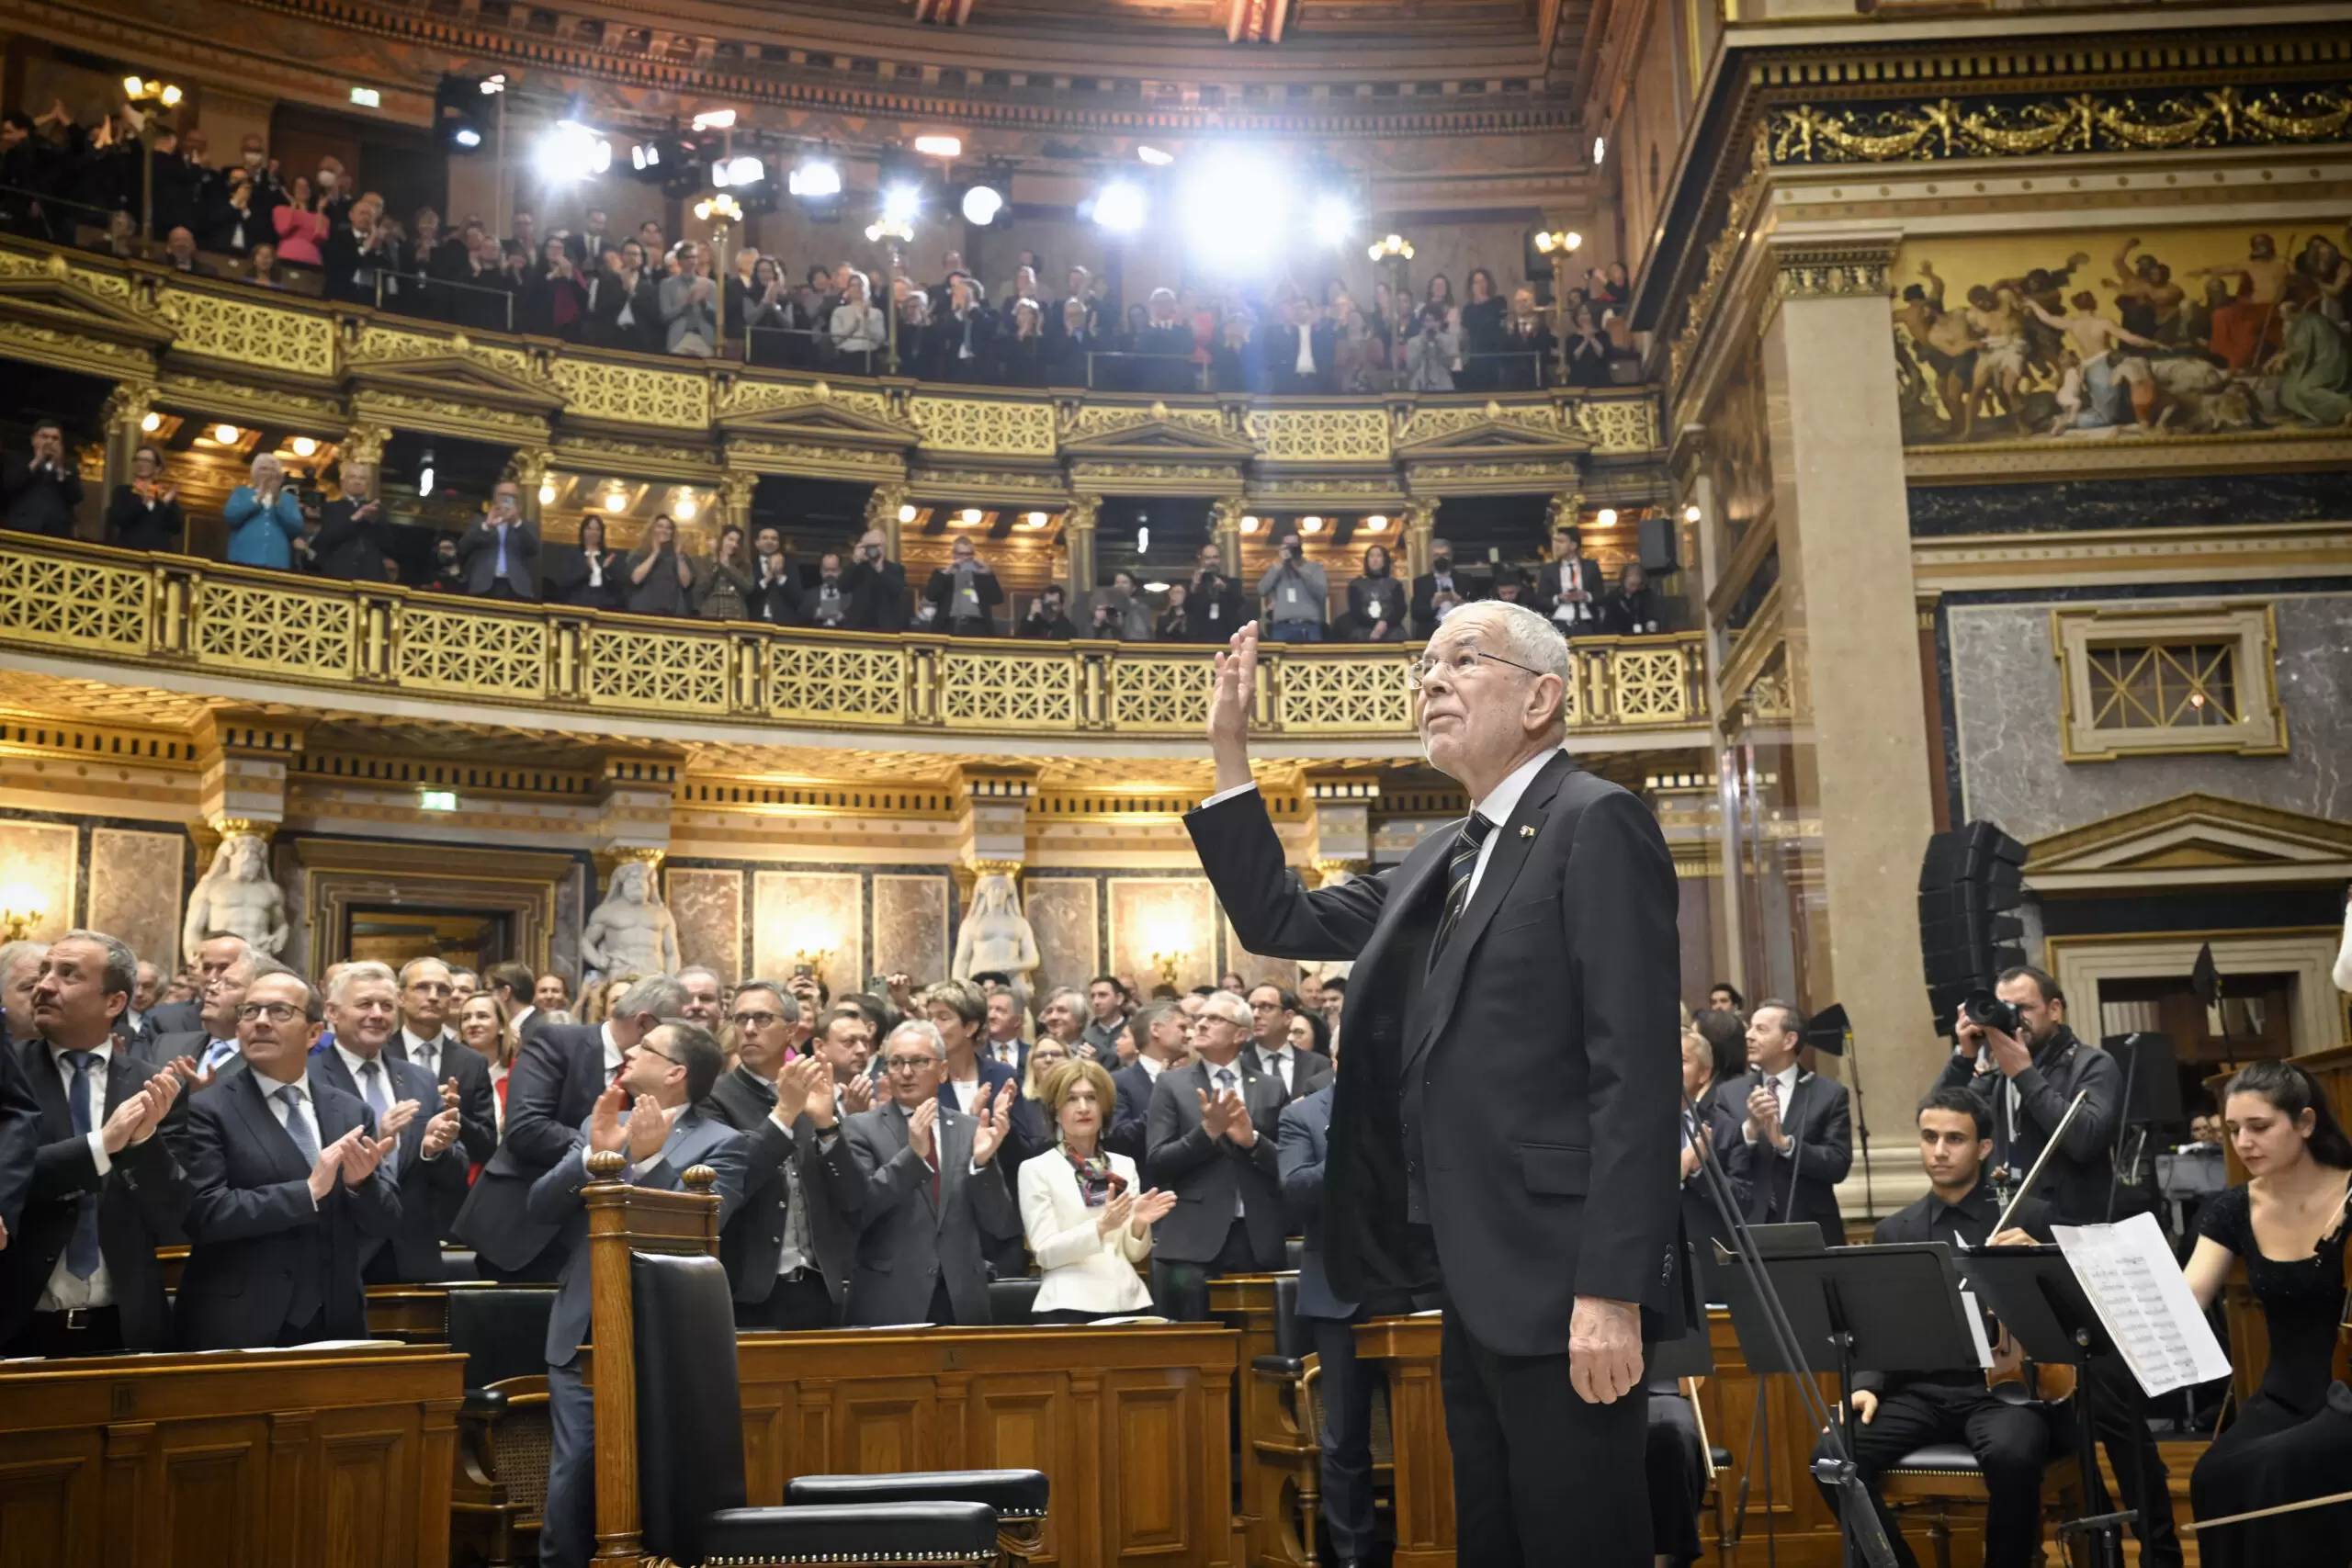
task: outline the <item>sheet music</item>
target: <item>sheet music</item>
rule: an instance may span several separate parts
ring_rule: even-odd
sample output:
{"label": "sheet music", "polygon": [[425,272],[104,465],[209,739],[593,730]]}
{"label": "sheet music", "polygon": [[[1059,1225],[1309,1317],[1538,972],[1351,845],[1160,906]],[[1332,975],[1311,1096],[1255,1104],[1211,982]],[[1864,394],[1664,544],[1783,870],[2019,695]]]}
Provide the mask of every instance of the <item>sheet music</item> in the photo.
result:
{"label": "sheet music", "polygon": [[2153,1214],[2140,1213],[2120,1224],[2082,1226],[2053,1225],[2052,1233],[2079,1284],[2097,1310],[2103,1326],[2146,1393],[2152,1396],[2228,1375],[2232,1366],[2199,1308]]}

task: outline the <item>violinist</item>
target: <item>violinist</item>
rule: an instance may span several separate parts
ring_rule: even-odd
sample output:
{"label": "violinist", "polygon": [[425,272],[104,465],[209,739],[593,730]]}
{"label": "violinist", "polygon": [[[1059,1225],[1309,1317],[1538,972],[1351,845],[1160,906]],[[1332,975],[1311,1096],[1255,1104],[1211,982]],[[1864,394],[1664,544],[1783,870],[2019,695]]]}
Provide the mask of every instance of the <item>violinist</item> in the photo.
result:
{"label": "violinist", "polygon": [[106,518],[109,542],[127,550],[177,551],[181,547],[184,521],[175,488],[164,479],[164,461],[159,447],[142,443],[134,453],[131,480],[116,488]]}
{"label": "violinist", "polygon": [[[1963,1442],[1977,1458],[1989,1495],[1984,1538],[1984,1568],[2028,1568],[2041,1562],[2040,1487],[2054,1439],[2049,1418],[2037,1404],[2013,1402],[1996,1393],[1980,1366],[1919,1373],[1857,1373],[1851,1396],[1858,1422],[1853,1432],[1853,1459],[1875,1503],[1883,1472],[1915,1450],[1937,1443]],[[1991,1118],[1982,1101],[1964,1089],[1945,1086],[1931,1091],[1916,1113],[1921,1155],[1930,1184],[1928,1194],[1879,1223],[1872,1236],[1877,1244],[1941,1241],[1954,1248],[2030,1245],[2049,1240],[2047,1208],[2030,1196],[2020,1204],[2011,1229],[1994,1234],[2001,1208],[1984,1170],[1993,1148]],[[1916,1568],[1916,1562],[1894,1521],[1880,1504],[1881,1519],[1900,1568]],[[1832,1510],[1839,1505],[1836,1488],[1823,1486]],[[1996,1355],[1996,1377],[2014,1358]]]}
{"label": "violinist", "polygon": [[[2198,1461],[2189,1481],[2192,1509],[2199,1521],[2215,1520],[2341,1494],[2352,1483],[2352,1395],[2334,1373],[2339,1326],[2346,1310],[2347,1210],[2352,1203],[2352,1145],[2311,1077],[2290,1063],[2268,1060],[2249,1066],[2231,1078],[2223,1100],[2225,1131],[2248,1174],[2248,1182],[2213,1196],[2200,1217],[2197,1245],[2184,1270],[2193,1297],[2206,1308],[2217,1299],[2234,1265],[2242,1261],[2266,1324],[2269,1357],[2260,1388]],[[2352,1502],[2339,1501],[2199,1529],[2199,1562],[2211,1566],[2341,1563],[2352,1536]]]}

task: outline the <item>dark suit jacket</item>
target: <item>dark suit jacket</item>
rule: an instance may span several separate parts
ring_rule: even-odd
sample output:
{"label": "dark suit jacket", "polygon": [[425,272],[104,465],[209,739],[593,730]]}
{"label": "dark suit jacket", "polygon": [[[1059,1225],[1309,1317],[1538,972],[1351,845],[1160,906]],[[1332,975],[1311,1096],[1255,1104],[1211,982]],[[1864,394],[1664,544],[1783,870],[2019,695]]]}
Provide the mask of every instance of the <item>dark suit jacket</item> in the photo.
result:
{"label": "dark suit jacket", "polygon": [[[99,1244],[128,1349],[167,1350],[175,1345],[156,1247],[175,1237],[189,1198],[184,1176],[165,1140],[158,1134],[111,1156],[107,1172],[99,1176],[86,1136],[74,1132],[67,1095],[46,1042],[37,1039],[5,1051],[17,1082],[35,1099],[39,1147],[20,1222],[10,1224],[8,1249],[0,1255],[0,1344],[6,1344],[35,1307],[76,1228],[85,1201],[96,1202]],[[91,1109],[95,1128],[157,1069],[152,1062],[118,1045],[113,1054],[103,1106]],[[0,1123],[0,1145],[7,1142],[8,1127]],[[0,1090],[0,1108],[10,1098]]]}
{"label": "dark suit jacket", "polygon": [[1273,391],[1303,393],[1329,390],[1335,384],[1336,328],[1328,321],[1317,321],[1307,328],[1315,369],[1313,376],[1301,378],[1295,368],[1299,351],[1300,327],[1290,323],[1277,323],[1267,329],[1262,337],[1264,364]]}
{"label": "dark suit jacket", "polygon": [[[587,1145],[584,1123],[566,1155],[535,1182],[528,1198],[530,1222],[560,1232],[566,1239],[567,1254],[545,1341],[545,1357],[551,1366],[570,1366],[591,1334],[592,1312],[586,1211],[581,1194],[592,1179],[584,1167]],[[744,1141],[741,1134],[689,1107],[673,1124],[658,1164],[627,1176],[631,1184],[675,1191],[683,1190],[683,1173],[696,1164],[708,1166],[717,1177],[712,1191],[719,1198],[719,1224],[723,1233],[741,1204],[745,1177]]]}
{"label": "dark suit jacket", "polygon": [[2089,1095],[2036,1189],[2061,1223],[2098,1223],[2106,1217],[2117,1126],[2123,1113],[2121,1069],[2115,1055],[2082,1042],[2062,1024],[2059,1032],[2034,1053],[2031,1065],[2014,1080],[2021,1100],[2013,1126],[2003,1100],[2004,1076],[1996,1072],[1975,1073],[1973,1058],[1955,1052],[1949,1059],[1937,1087],[1963,1087],[1992,1111],[1996,1164],[2006,1163],[2021,1178],[2041,1153],[2078,1092]]}
{"label": "dark suit jacket", "polygon": [[[1435,573],[1424,573],[1415,578],[1412,588],[1411,622],[1413,635],[1418,637],[1427,637],[1438,624],[1433,600],[1438,588]],[[1472,578],[1458,563],[1449,576],[1456,594],[1464,603],[1491,596],[1491,581],[1484,577]]]}
{"label": "dark suit jacket", "polygon": [[179,551],[184,529],[184,513],[178,500],[148,502],[141,498],[128,483],[116,486],[106,517],[107,541],[121,548],[144,551]]}
{"label": "dark suit jacket", "polygon": [[829,1200],[857,1229],[857,1243],[847,1306],[847,1323],[857,1325],[929,1321],[934,1286],[944,1280],[959,1325],[989,1325],[987,1243],[1021,1237],[1021,1219],[1004,1181],[992,1168],[970,1171],[976,1128],[973,1119],[944,1105],[933,1126],[940,1194],[934,1201],[931,1169],[914,1154],[908,1137],[906,1112],[892,1101],[851,1117],[820,1156],[820,1166]]}
{"label": "dark suit jacket", "polygon": [[[1589,597],[1585,603],[1589,615],[1579,626],[1579,631],[1598,634],[1601,629],[1599,620],[1604,589],[1599,563],[1589,557],[1578,557],[1576,562],[1577,573],[1569,587],[1580,586]],[[1548,618],[1552,617],[1562,592],[1564,561],[1546,561],[1540,569],[1531,606]]]}
{"label": "dark suit jacket", "polygon": [[1148,1142],[1148,1116],[1158,1079],[1138,1061],[1112,1073],[1116,1097],[1116,1104],[1110,1130],[1103,1140],[1106,1150],[1125,1154],[1136,1161],[1140,1175],[1145,1162]]}
{"label": "dark suit jacket", "polygon": [[720,1234],[720,1253],[736,1301],[752,1303],[764,1302],[773,1292],[788,1220],[791,1181],[786,1169],[798,1157],[793,1136],[775,1122],[775,1091],[774,1086],[740,1066],[720,1077],[699,1109],[707,1117],[744,1135],[742,1206]]}
{"label": "dark suit jacket", "polygon": [[354,519],[362,503],[340,497],[325,503],[322,513],[322,527],[311,543],[321,576],[346,581],[384,582],[383,558],[390,553],[389,520],[379,502],[373,514],[363,520]]}
{"label": "dark suit jacket", "polygon": [[[18,1050],[6,1043],[6,1026],[0,1026],[0,1223],[6,1223],[12,1236],[21,1234],[23,1213],[34,1183],[38,1153],[43,1139],[41,1102],[23,1068]],[[0,1278],[6,1278],[9,1265],[6,1253],[0,1250]]]}
{"label": "dark suit jacket", "polygon": [[[458,542],[458,555],[466,574],[467,592],[488,595],[498,575],[498,547],[494,531],[482,520],[469,525]],[[535,527],[527,524],[517,524],[508,530],[507,581],[520,598],[535,601],[539,597],[537,561],[539,543]]]}
{"label": "dark suit jacket", "polygon": [[[461,1142],[432,1160],[423,1157],[424,1123],[441,1110],[438,1085],[420,1068],[386,1052],[381,1064],[388,1070],[390,1100],[416,1100],[419,1109],[400,1134],[394,1179],[401,1199],[400,1224],[389,1240],[390,1258],[382,1258],[388,1238],[366,1237],[359,1248],[363,1277],[377,1283],[436,1283],[446,1279],[440,1246],[467,1194],[467,1159]],[[322,1082],[365,1103],[365,1097],[339,1054],[331,1048],[311,1056],[309,1076],[314,1086]]]}
{"label": "dark suit jacket", "polygon": [[509,1071],[504,1136],[480,1173],[457,1220],[453,1234],[500,1268],[520,1270],[557,1240],[560,1226],[533,1219],[529,1211],[530,1186],[571,1152],[576,1130],[584,1123],[607,1083],[601,1025],[547,1025],[526,1042]]}
{"label": "dark suit jacket", "polygon": [[197,1000],[162,1004],[149,1010],[146,1017],[159,1038],[193,1032],[201,1033],[204,1030],[201,1002]]}
{"label": "dark suit jacket", "polygon": [[[468,1164],[477,1165],[491,1159],[499,1141],[495,1092],[490,1075],[490,1061],[478,1051],[463,1043],[453,1033],[443,1032],[435,1076],[439,1082],[455,1081],[458,1092],[461,1124],[460,1140]],[[396,1032],[384,1049],[387,1058],[409,1063],[405,1034]],[[437,1099],[424,1103],[425,1114],[436,1113]]]}
{"label": "dark suit jacket", "polygon": [[1801,1069],[1781,1116],[1794,1145],[1789,1156],[1779,1155],[1761,1139],[1751,1145],[1742,1136],[1747,1094],[1763,1079],[1756,1070],[1717,1085],[1716,1099],[1723,1111],[1717,1120],[1718,1146],[1735,1177],[1750,1223],[1812,1221],[1821,1226],[1826,1245],[1844,1245],[1844,1230],[1834,1187],[1846,1177],[1853,1160],[1849,1095],[1844,1084]]}
{"label": "dark suit jacket", "polygon": [[[1671,860],[1655,817],[1627,791],[1580,771],[1561,752],[1536,773],[1498,835],[1477,888],[1432,966],[1428,954],[1457,825],[1429,834],[1398,867],[1308,893],[1293,871],[1255,790],[1186,817],[1204,865],[1247,951],[1300,961],[1357,960],[1341,1018],[1350,1069],[1336,1079],[1325,1198],[1327,1265],[1342,1300],[1379,1288],[1412,1291],[1429,1284],[1435,1264],[1471,1335],[1502,1355],[1560,1355],[1577,1295],[1639,1303],[1657,1325],[1679,1310],[1676,1288],[1679,896]],[[1417,1205],[1429,1222],[1437,1257],[1421,1254],[1405,1218]]]}
{"label": "dark suit jacket", "polygon": [[[1288,1086],[1288,1095],[1294,1099],[1301,1098],[1322,1088],[1332,1079],[1334,1068],[1330,1058],[1311,1051],[1295,1049],[1292,1057],[1293,1082]],[[1274,1066],[1274,1058],[1261,1054],[1258,1046],[1253,1043],[1244,1046],[1244,1053],[1259,1065],[1261,1070],[1279,1080],[1281,1075]]]}
{"label": "dark suit jacket", "polygon": [[11,453],[0,464],[0,519],[7,529],[62,538],[73,535],[76,511],[83,498],[83,482],[69,455],[52,469],[34,472],[29,454]]}
{"label": "dark suit jacket", "polygon": [[1286,1227],[1282,1203],[1277,1145],[1280,1110],[1287,1098],[1278,1077],[1261,1074],[1247,1045],[1230,1065],[1238,1074],[1258,1141],[1247,1151],[1227,1139],[1208,1137],[1197,1096],[1211,1089],[1212,1070],[1204,1060],[1160,1074],[1148,1114],[1147,1159],[1141,1175],[1148,1187],[1174,1191],[1178,1200],[1172,1211],[1154,1225],[1155,1254],[1173,1262],[1208,1263],[1217,1258],[1235,1219],[1235,1200],[1238,1195],[1255,1264],[1262,1271],[1282,1267]]}
{"label": "dark suit jacket", "polygon": [[[905,630],[910,612],[906,572],[903,564],[887,559],[875,566],[857,559],[844,562],[840,581],[841,589],[851,600],[844,628],[893,632]],[[805,597],[803,609],[813,615],[815,594]]]}
{"label": "dark suit jacket", "polygon": [[[307,1186],[311,1168],[265,1099],[260,1077],[247,1069],[224,1077],[190,1100],[185,1165],[191,1196],[185,1227],[192,1245],[177,1293],[182,1342],[189,1350],[275,1345],[283,1328],[322,1306],[327,1337],[365,1337],[368,1334],[360,1258],[366,1238],[389,1239],[400,1226],[400,1197],[391,1175],[381,1167],[357,1188],[339,1179],[325,1199],[314,1205]],[[355,1126],[373,1126],[365,1105],[314,1078],[310,1085],[322,1149]]]}
{"label": "dark suit jacket", "polygon": [[1322,1200],[1332,1091],[1327,1085],[1284,1105],[1280,1117],[1278,1145],[1283,1197],[1293,1226],[1302,1232],[1305,1239],[1299,1271],[1296,1311],[1300,1316],[1345,1319],[1352,1315],[1358,1303],[1340,1298],[1331,1288],[1324,1260],[1322,1242]]}

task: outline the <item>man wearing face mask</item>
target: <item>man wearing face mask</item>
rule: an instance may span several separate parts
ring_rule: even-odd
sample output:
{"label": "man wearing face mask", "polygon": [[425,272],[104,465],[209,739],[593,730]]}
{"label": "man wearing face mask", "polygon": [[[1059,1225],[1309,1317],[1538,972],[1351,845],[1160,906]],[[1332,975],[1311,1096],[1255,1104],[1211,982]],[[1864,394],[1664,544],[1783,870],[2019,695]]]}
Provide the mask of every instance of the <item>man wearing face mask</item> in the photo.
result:
{"label": "man wearing face mask", "polygon": [[519,518],[519,488],[514,480],[503,480],[495,486],[486,516],[470,525],[457,548],[465,570],[465,591],[478,596],[526,602],[538,601],[537,563],[538,542],[533,530]]}
{"label": "man wearing face mask", "polygon": [[868,529],[859,540],[854,556],[842,573],[845,589],[854,598],[853,623],[857,629],[894,632],[904,630],[909,618],[907,577],[903,564],[887,559],[885,536],[879,528]]}
{"label": "man wearing face mask", "polygon": [[1448,540],[1433,538],[1430,544],[1430,570],[1418,576],[1414,582],[1411,609],[1412,635],[1425,637],[1434,630],[1441,617],[1435,600],[1438,593],[1453,594],[1456,603],[1464,603],[1484,596],[1477,584],[1457,571],[1453,547]]}
{"label": "man wearing face mask", "polygon": [[265,141],[258,133],[248,133],[243,139],[239,163],[223,169],[242,169],[251,183],[252,209],[261,234],[274,233],[272,214],[277,207],[286,204],[287,196],[277,167],[268,158]]}
{"label": "man wearing face mask", "polygon": [[83,486],[78,468],[64,448],[60,423],[46,419],[35,421],[28,456],[9,455],[0,473],[0,513],[7,529],[62,538],[73,535],[76,510],[83,500]]}
{"label": "man wearing face mask", "polygon": [[995,635],[992,608],[1003,600],[1003,592],[993,572],[978,558],[969,537],[956,537],[951,546],[951,565],[934,570],[925,590],[925,599],[932,611],[932,629],[953,636],[978,637]]}

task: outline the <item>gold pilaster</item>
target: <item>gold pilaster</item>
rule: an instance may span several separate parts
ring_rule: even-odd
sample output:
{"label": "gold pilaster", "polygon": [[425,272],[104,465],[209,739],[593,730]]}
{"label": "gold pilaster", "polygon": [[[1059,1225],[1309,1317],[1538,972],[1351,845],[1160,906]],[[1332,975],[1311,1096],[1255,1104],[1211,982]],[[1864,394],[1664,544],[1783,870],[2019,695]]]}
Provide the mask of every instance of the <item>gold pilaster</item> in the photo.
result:
{"label": "gold pilaster", "polygon": [[[1091,602],[1096,584],[1095,532],[1102,498],[1090,494],[1074,494],[1063,514],[1064,537],[1069,563],[1069,595],[1072,618],[1080,618]],[[1227,561],[1228,572],[1237,569],[1238,550]]]}

